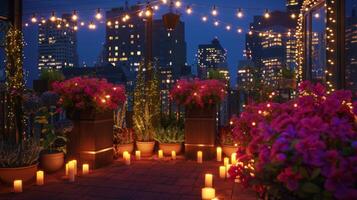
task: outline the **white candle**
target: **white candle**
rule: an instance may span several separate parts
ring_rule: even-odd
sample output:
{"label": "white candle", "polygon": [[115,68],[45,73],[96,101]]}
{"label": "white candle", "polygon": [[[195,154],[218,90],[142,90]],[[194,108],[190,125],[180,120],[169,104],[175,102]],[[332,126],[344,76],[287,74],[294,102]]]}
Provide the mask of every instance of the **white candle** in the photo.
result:
{"label": "white candle", "polygon": [[223,180],[226,176],[226,167],[224,166],[220,166],[219,168],[219,172],[220,178],[223,178]]}
{"label": "white candle", "polygon": [[204,188],[202,188],[202,199],[205,200],[211,200],[215,198],[216,197],[215,193],[215,189],[214,188],[206,187]]}
{"label": "white candle", "polygon": [[197,161],[198,163],[202,163],[203,161],[202,157],[203,155],[202,151],[197,151]]}
{"label": "white candle", "polygon": [[226,157],[224,159],[224,166],[227,166],[229,163],[229,159],[230,158]]}
{"label": "white candle", "polygon": [[221,147],[217,147],[216,151],[217,155],[216,154],[217,158],[216,158],[218,162],[221,162],[222,160],[222,148]]}
{"label": "white candle", "polygon": [[136,160],[140,160],[141,158],[141,152],[137,150],[135,153],[136,159]]}
{"label": "white candle", "polygon": [[14,180],[13,185],[15,194],[16,193],[21,193],[23,191],[22,186],[22,180]]}
{"label": "white candle", "polygon": [[158,153],[158,157],[159,159],[163,159],[163,150],[159,150]]}
{"label": "white candle", "polygon": [[89,174],[89,164],[83,164],[82,167],[82,174],[85,175]]}
{"label": "white candle", "polygon": [[237,163],[237,159],[236,158],[237,154],[236,153],[232,153],[231,158],[231,163],[232,165],[236,165]]}
{"label": "white candle", "polygon": [[39,186],[44,184],[44,171],[37,171],[36,176],[36,184],[39,185]]}
{"label": "white candle", "polygon": [[70,182],[74,182],[75,180],[75,163],[72,161],[71,160],[68,164],[68,172],[69,180]]}
{"label": "white candle", "polygon": [[176,151],[173,151],[171,152],[172,160],[176,160]]}
{"label": "white candle", "polygon": [[66,163],[65,168],[65,175],[68,176],[69,174],[69,163]]}
{"label": "white candle", "polygon": [[130,155],[128,152],[126,155],[125,153],[124,160],[126,165],[130,165],[131,157],[130,159]]}
{"label": "white candle", "polygon": [[71,162],[73,163],[74,169],[74,174],[76,177],[77,173],[77,160],[72,160]]}
{"label": "white candle", "polygon": [[211,174],[205,174],[205,187],[213,187],[213,175]]}
{"label": "white candle", "polygon": [[123,159],[125,159],[125,155],[130,153],[127,152],[129,151],[124,151],[123,154]]}

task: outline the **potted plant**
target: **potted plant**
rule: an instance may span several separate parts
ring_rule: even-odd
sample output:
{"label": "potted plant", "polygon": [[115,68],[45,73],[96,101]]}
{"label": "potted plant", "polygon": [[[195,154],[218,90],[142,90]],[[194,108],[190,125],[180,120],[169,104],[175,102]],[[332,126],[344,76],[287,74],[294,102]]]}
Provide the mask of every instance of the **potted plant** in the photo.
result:
{"label": "potted plant", "polygon": [[171,91],[170,95],[177,104],[185,106],[185,150],[186,156],[192,159],[196,158],[196,151],[203,151],[204,159],[210,159],[214,157],[215,153],[216,129],[216,113],[217,105],[224,99],[226,92],[225,87],[225,83],[222,81],[211,79],[213,80],[203,80],[196,79],[192,80],[182,80],[178,81]]}
{"label": "potted plant", "polygon": [[28,139],[20,142],[19,144],[9,142],[3,139],[0,145],[0,180],[8,184],[12,184],[14,180],[20,179],[25,182],[27,182],[34,178],[35,175],[38,168],[38,162],[39,154],[41,150],[40,145],[36,141],[32,139]]}
{"label": "potted plant", "polygon": [[237,146],[234,141],[231,128],[229,127],[222,127],[220,130],[220,142],[222,146],[223,153],[227,156],[229,157],[234,153],[237,151]]}
{"label": "potted plant", "polygon": [[104,79],[91,78],[85,77],[77,77],[60,82],[53,83],[53,90],[61,97],[59,102],[64,108],[68,117],[74,124],[73,129],[69,135],[69,140],[67,145],[68,155],[69,159],[77,159],[82,163],[87,163],[96,168],[112,163],[113,159],[113,125],[114,127],[113,111],[117,109],[122,104],[126,101],[125,88],[121,85],[115,85],[108,82]]}
{"label": "potted plant", "polygon": [[148,105],[146,105],[142,116],[138,115],[134,115],[135,132],[137,138],[136,145],[138,150],[141,151],[141,155],[144,156],[151,156],[153,153],[154,148],[155,144],[154,138],[155,134],[155,129],[152,123],[153,115],[149,112],[149,108]]}
{"label": "potted plant", "polygon": [[134,136],[133,138],[134,133],[133,129],[127,128],[114,128],[114,156],[115,158],[119,158],[123,153],[123,152],[128,151],[126,152],[132,153],[134,149]]}
{"label": "potted plant", "polygon": [[169,127],[165,128],[161,127],[156,131],[154,138],[159,144],[159,149],[163,151],[164,155],[171,155],[172,150],[173,152],[174,150],[177,154],[181,152],[181,148],[182,144],[184,141],[184,131],[178,127]]}
{"label": "potted plant", "polygon": [[51,86],[53,82],[57,81],[61,81],[64,80],[64,76],[62,72],[58,70],[54,69],[42,69],[40,73],[39,79],[33,81],[33,87],[36,92],[41,93],[51,90],[52,88]]}

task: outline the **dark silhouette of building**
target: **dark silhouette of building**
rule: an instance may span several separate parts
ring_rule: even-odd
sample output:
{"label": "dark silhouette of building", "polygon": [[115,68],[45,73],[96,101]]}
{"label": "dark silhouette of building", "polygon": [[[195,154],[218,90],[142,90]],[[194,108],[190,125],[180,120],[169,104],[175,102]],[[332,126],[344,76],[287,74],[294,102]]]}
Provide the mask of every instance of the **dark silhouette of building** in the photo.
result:
{"label": "dark silhouette of building", "polygon": [[346,55],[346,77],[347,89],[354,90],[352,91],[357,91],[357,37],[356,39],[357,31],[357,8],[355,7],[354,7],[350,16],[346,18],[345,36],[346,42],[345,41]]}
{"label": "dark silhouette of building", "polygon": [[77,22],[72,20],[72,14],[63,14],[61,18],[53,18],[53,20],[39,20],[38,45],[38,67],[40,70],[49,68],[58,69],[69,67],[78,67],[77,40],[77,34],[76,30]]}

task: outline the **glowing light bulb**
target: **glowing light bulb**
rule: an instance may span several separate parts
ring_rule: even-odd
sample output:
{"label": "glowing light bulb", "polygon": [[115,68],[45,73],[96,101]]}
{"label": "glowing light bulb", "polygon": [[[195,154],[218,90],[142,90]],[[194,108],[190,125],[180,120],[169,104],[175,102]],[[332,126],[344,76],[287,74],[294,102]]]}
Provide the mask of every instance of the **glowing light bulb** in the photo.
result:
{"label": "glowing light bulb", "polygon": [[28,27],[30,25],[27,23],[25,23],[25,27]]}
{"label": "glowing light bulb", "polygon": [[264,14],[264,18],[266,18],[266,19],[270,18],[270,14],[268,9],[266,9]]}
{"label": "glowing light bulb", "polygon": [[92,30],[96,29],[96,25],[92,22],[88,25],[88,28]]}
{"label": "glowing light bulb", "polygon": [[253,35],[253,32],[251,31],[248,32],[249,35]]}
{"label": "glowing light bulb", "polygon": [[78,19],[77,11],[75,10],[74,10],[72,15],[72,19],[73,21],[77,21]]}
{"label": "glowing light bulb", "polygon": [[129,20],[130,19],[130,15],[126,14],[125,17],[126,20]]}
{"label": "glowing light bulb", "polygon": [[218,14],[218,10],[217,12],[216,6],[213,6],[212,12],[210,13],[214,16],[217,16]]}
{"label": "glowing light bulb", "polygon": [[50,21],[54,22],[55,20],[56,22],[56,17],[54,12],[52,12],[50,19]]}
{"label": "glowing light bulb", "polygon": [[69,25],[68,23],[64,25],[66,26],[64,27],[67,27],[68,29]]}
{"label": "glowing light bulb", "polygon": [[189,6],[187,6],[186,11],[187,14],[192,14],[192,8]]}
{"label": "glowing light bulb", "polygon": [[111,20],[110,22],[109,20],[107,23],[107,26],[111,26],[112,24]]}
{"label": "glowing light bulb", "polygon": [[205,15],[203,18],[202,16],[202,21],[206,22],[208,19]]}
{"label": "glowing light bulb", "polygon": [[31,19],[31,22],[34,23],[38,22],[37,21],[36,15],[34,13]]}
{"label": "glowing light bulb", "polygon": [[238,33],[242,33],[244,31],[240,28],[238,28],[237,31]]}
{"label": "glowing light bulb", "polygon": [[41,21],[42,24],[45,24],[46,22],[45,18],[44,20],[43,18]]}
{"label": "glowing light bulb", "polygon": [[289,16],[293,19],[297,18],[296,17],[296,14],[294,13],[293,13]]}
{"label": "glowing light bulb", "polygon": [[320,14],[318,13],[317,13],[313,16],[317,19],[320,18]]}
{"label": "glowing light bulb", "polygon": [[155,10],[159,10],[159,6],[157,5],[156,5],[152,8]]}
{"label": "glowing light bulb", "polygon": [[231,30],[231,26],[229,25],[227,25],[226,28],[226,30],[229,30],[227,31]]}
{"label": "glowing light bulb", "polygon": [[145,12],[145,16],[148,17],[150,17],[152,14],[150,10],[146,10]]}
{"label": "glowing light bulb", "polygon": [[74,26],[73,28],[76,32],[78,30],[78,26]]}
{"label": "glowing light bulb", "polygon": [[98,7],[97,12],[95,16],[96,19],[99,20],[103,17],[102,16],[100,9]]}
{"label": "glowing light bulb", "polygon": [[241,8],[239,8],[237,13],[237,17],[240,18],[242,18],[243,17],[243,13]]}
{"label": "glowing light bulb", "polygon": [[182,6],[182,3],[180,1],[176,1],[175,4],[176,7],[178,8]]}
{"label": "glowing light bulb", "polygon": [[215,26],[219,26],[219,22],[217,21],[215,21],[214,24]]}
{"label": "glowing light bulb", "polygon": [[57,24],[57,28],[60,29],[61,28],[61,24]]}
{"label": "glowing light bulb", "polygon": [[167,4],[167,0],[162,0],[160,1],[164,4]]}
{"label": "glowing light bulb", "polygon": [[80,25],[83,26],[85,25],[85,22],[81,22]]}

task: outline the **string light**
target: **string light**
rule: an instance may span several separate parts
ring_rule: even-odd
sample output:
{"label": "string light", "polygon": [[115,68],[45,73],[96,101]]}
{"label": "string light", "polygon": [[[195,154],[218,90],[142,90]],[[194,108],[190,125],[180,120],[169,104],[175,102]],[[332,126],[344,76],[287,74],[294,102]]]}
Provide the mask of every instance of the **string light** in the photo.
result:
{"label": "string light", "polygon": [[130,15],[126,14],[125,17],[126,20],[129,20],[130,19]]}
{"label": "string light", "polygon": [[78,26],[74,26],[73,28],[76,32],[78,30]]}
{"label": "string light", "polygon": [[253,35],[253,31],[252,33],[251,29],[248,33],[249,35]]}
{"label": "string light", "polygon": [[150,10],[146,10],[145,12],[145,16],[148,17],[150,17],[152,14]]}
{"label": "string light", "polygon": [[61,24],[57,24],[57,28],[60,29],[61,28]]}
{"label": "string light", "polygon": [[296,19],[296,15],[297,14],[293,13],[289,16],[293,19]]}
{"label": "string light", "polygon": [[266,9],[264,14],[264,18],[266,18],[266,19],[270,18],[270,14],[268,9]]}
{"label": "string light", "polygon": [[238,33],[242,33],[244,31],[240,28],[238,28],[237,31]]}
{"label": "string light", "polygon": [[313,16],[317,19],[320,18],[320,14],[318,13],[317,13]]}
{"label": "string light", "polygon": [[46,22],[45,18],[44,20],[43,18],[41,21],[42,24],[45,24]]}
{"label": "string light", "polygon": [[73,21],[77,21],[78,20],[78,16],[76,10],[74,10],[72,15],[72,19]]}
{"label": "string light", "polygon": [[215,26],[219,26],[219,22],[217,21],[215,21],[214,24]]}
{"label": "string light", "polygon": [[191,13],[192,15],[192,8],[188,5],[186,9],[186,13],[190,15]]}
{"label": "string light", "polygon": [[56,17],[54,12],[51,13],[50,21],[54,22],[55,20],[56,22]]}
{"label": "string light", "polygon": [[85,26],[85,22],[81,22],[80,24],[81,26]]}
{"label": "string light", "polygon": [[68,29],[69,25],[68,22],[67,24],[66,22],[65,27],[67,27]]}
{"label": "string light", "polygon": [[205,22],[209,19],[205,16],[203,16],[202,19],[203,22]]}
{"label": "string light", "polygon": [[167,0],[162,0],[160,1],[164,4],[167,4]]}
{"label": "string light", "polygon": [[38,22],[37,21],[36,15],[34,13],[31,19],[31,22],[34,23]]}
{"label": "string light", "polygon": [[88,25],[88,28],[92,30],[96,29],[96,26],[93,21]]}
{"label": "string light", "polygon": [[152,8],[155,10],[159,10],[159,6],[157,5],[156,5]]}
{"label": "string light", "polygon": [[182,4],[180,1],[176,1],[175,4],[176,8],[180,8]]}
{"label": "string light", "polygon": [[214,5],[211,13],[213,16],[217,16],[218,14],[218,12],[215,5]]}
{"label": "string light", "polygon": [[112,24],[111,20],[110,22],[109,20],[107,23],[107,26],[111,26]]}
{"label": "string light", "polygon": [[237,13],[237,17],[240,18],[242,18],[243,17],[243,13],[241,8],[239,8]]}
{"label": "string light", "polygon": [[95,16],[96,19],[99,20],[102,18],[102,15],[99,7],[97,10],[97,12]]}
{"label": "string light", "polygon": [[227,25],[226,28],[226,30],[230,31],[231,30],[231,26],[229,25]]}

